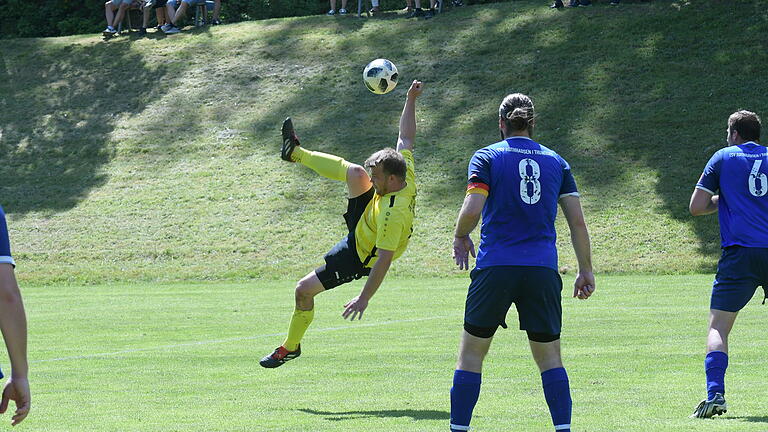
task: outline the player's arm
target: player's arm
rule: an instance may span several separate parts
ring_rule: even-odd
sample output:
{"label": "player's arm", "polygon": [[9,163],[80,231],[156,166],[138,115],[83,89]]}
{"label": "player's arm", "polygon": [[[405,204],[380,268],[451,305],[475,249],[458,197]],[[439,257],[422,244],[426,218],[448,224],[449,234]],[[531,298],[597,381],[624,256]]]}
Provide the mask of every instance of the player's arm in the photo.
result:
{"label": "player's arm", "polygon": [[397,145],[397,151],[406,150],[413,150],[416,130],[415,105],[417,97],[421,95],[423,89],[421,81],[414,80],[408,90],[406,100],[400,120],[399,127],[399,135]]}
{"label": "player's arm", "polygon": [[571,237],[571,241],[577,258],[579,269],[576,280],[574,283],[574,292],[573,296],[583,300],[587,298],[595,291],[595,281],[593,273],[591,258],[591,249],[590,240],[579,197],[572,195],[568,195],[560,198],[559,203],[569,226]]}
{"label": "player's arm", "polygon": [[9,400],[15,401],[17,410],[12,418],[12,425],[20,423],[28,414],[31,402],[28,379],[27,346],[27,323],[21,295],[15,278],[13,266],[4,262],[0,267],[0,329],[3,335],[11,363],[11,377],[7,382],[3,390],[0,405],[0,413],[4,413],[8,409]]}
{"label": "player's arm", "polygon": [[377,249],[377,259],[372,268],[361,293],[345,305],[345,309],[342,315],[345,319],[350,317],[350,320],[354,320],[356,316],[361,319],[364,311],[367,307],[369,301],[379,288],[385,277],[390,267],[394,257],[394,251],[381,249]]}
{"label": "player's arm", "polygon": [[478,224],[487,198],[486,194],[480,193],[468,193],[465,197],[464,202],[458,216],[454,233],[453,248],[453,257],[460,270],[464,270],[469,268],[469,255],[475,257],[474,245],[469,235]]}
{"label": "player's arm", "polygon": [[689,207],[690,213],[694,216],[699,216],[711,214],[718,211],[718,207],[719,195],[717,195],[698,187],[695,188],[690,200]]}
{"label": "player's arm", "polygon": [[724,154],[722,149],[714,154],[707,163],[696,185],[691,197],[689,204],[689,211],[694,216],[699,216],[711,214],[718,210],[719,196],[716,192],[720,189],[720,176]]}

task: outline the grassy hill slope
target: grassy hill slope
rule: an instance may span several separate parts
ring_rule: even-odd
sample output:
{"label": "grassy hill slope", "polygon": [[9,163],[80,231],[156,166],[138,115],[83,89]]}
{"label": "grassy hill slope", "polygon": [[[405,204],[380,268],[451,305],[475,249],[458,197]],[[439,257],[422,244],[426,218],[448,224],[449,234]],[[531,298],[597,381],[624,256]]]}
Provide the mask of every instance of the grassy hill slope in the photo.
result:
{"label": "grassy hill slope", "polygon": [[[713,270],[719,250],[716,217],[694,219],[687,214],[687,200],[706,160],[724,141],[727,114],[744,107],[766,115],[765,71],[768,64],[768,15],[757,1],[659,1],[552,11],[540,0],[526,0],[454,9],[430,21],[404,20],[391,14],[379,20],[323,16],[244,23],[188,31],[175,37],[119,38],[105,42],[96,36],[3,41],[0,51],[0,202],[7,211],[21,279],[35,282],[299,277],[320,263],[322,254],[343,235],[344,187],[277,158],[278,126],[290,114],[306,148],[336,153],[357,163],[384,145],[393,145],[407,81],[418,78],[427,82],[418,110],[417,172],[419,188],[416,231],[409,250],[394,268],[398,274],[444,275],[452,271],[448,249],[455,216],[462,200],[468,159],[476,149],[497,140],[497,107],[504,94],[518,90],[533,96],[539,114],[536,138],[561,153],[571,164],[580,187],[592,235],[596,270],[611,272],[689,272]],[[369,94],[360,80],[363,65],[380,56],[397,63],[403,83],[390,95]],[[560,221],[561,266],[575,266],[564,223]]]}

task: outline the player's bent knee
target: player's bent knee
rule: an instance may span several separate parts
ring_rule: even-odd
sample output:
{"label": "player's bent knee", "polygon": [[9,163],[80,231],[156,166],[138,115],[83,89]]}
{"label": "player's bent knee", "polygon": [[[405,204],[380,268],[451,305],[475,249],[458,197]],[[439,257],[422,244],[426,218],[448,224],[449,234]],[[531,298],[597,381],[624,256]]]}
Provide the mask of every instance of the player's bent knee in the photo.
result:
{"label": "player's bent knee", "polygon": [[465,331],[471,335],[480,338],[485,338],[485,339],[493,337],[498,327],[499,326],[491,327],[483,327],[475,326],[466,322],[465,321],[464,326]]}
{"label": "player's bent knee", "polygon": [[528,339],[531,341],[541,343],[546,343],[553,342],[560,339],[560,334],[554,334],[540,333],[527,331]]}
{"label": "player's bent knee", "polygon": [[302,282],[304,281],[299,281],[295,288],[295,294],[297,299],[306,298],[310,298],[315,297],[311,286]]}

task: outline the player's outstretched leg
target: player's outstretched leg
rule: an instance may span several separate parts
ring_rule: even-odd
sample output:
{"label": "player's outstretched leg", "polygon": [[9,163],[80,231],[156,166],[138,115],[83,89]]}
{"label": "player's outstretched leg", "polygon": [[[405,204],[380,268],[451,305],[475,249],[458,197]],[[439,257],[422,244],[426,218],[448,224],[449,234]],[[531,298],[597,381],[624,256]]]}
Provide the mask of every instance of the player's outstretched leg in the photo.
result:
{"label": "player's outstretched leg", "polygon": [[299,140],[295,132],[291,118],[289,116],[282,124],[282,136],[281,159],[291,162],[298,162],[310,168],[322,176],[334,180],[346,182],[349,190],[349,197],[354,198],[365,193],[373,186],[370,177],[364,167],[349,162],[337,156],[325,153],[306,150],[300,146]]}
{"label": "player's outstretched leg", "polygon": [[320,152],[309,151],[301,147],[290,117],[283,122],[282,133],[281,159],[291,162],[298,162],[313,170],[322,176],[333,180],[346,181],[347,177],[347,171],[352,164],[337,156]]}
{"label": "player's outstretched leg", "polygon": [[281,346],[275,349],[273,353],[268,355],[261,359],[260,365],[266,368],[277,368],[286,362],[301,356],[301,351],[300,342],[313,319],[314,315],[314,296],[325,290],[314,271],[307,275],[297,283],[295,290],[295,309],[290,322],[287,337]]}

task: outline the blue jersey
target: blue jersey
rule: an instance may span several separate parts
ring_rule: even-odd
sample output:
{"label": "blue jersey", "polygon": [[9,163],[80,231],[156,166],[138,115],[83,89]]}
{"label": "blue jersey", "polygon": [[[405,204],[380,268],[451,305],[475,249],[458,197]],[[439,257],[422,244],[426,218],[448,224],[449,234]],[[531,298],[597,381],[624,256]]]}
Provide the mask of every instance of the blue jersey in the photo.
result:
{"label": "blue jersey", "polygon": [[768,176],[768,153],[767,148],[753,142],[749,142],[739,145],[726,147],[716,152],[708,162],[696,187],[714,195],[719,192],[718,212],[722,247],[737,245],[747,247],[768,247]]}
{"label": "blue jersey", "polygon": [[506,265],[550,267],[557,270],[556,230],[554,225],[559,197],[570,195],[578,196],[576,184],[567,162],[555,152],[526,137],[513,137],[478,150],[470,161],[468,172],[470,188],[479,187],[488,191],[488,197],[482,212],[481,238],[476,263],[477,268]]}
{"label": "blue jersey", "polygon": [[0,263],[7,263],[16,266],[11,254],[9,237],[6,223],[5,214],[1,206],[0,209]]}

